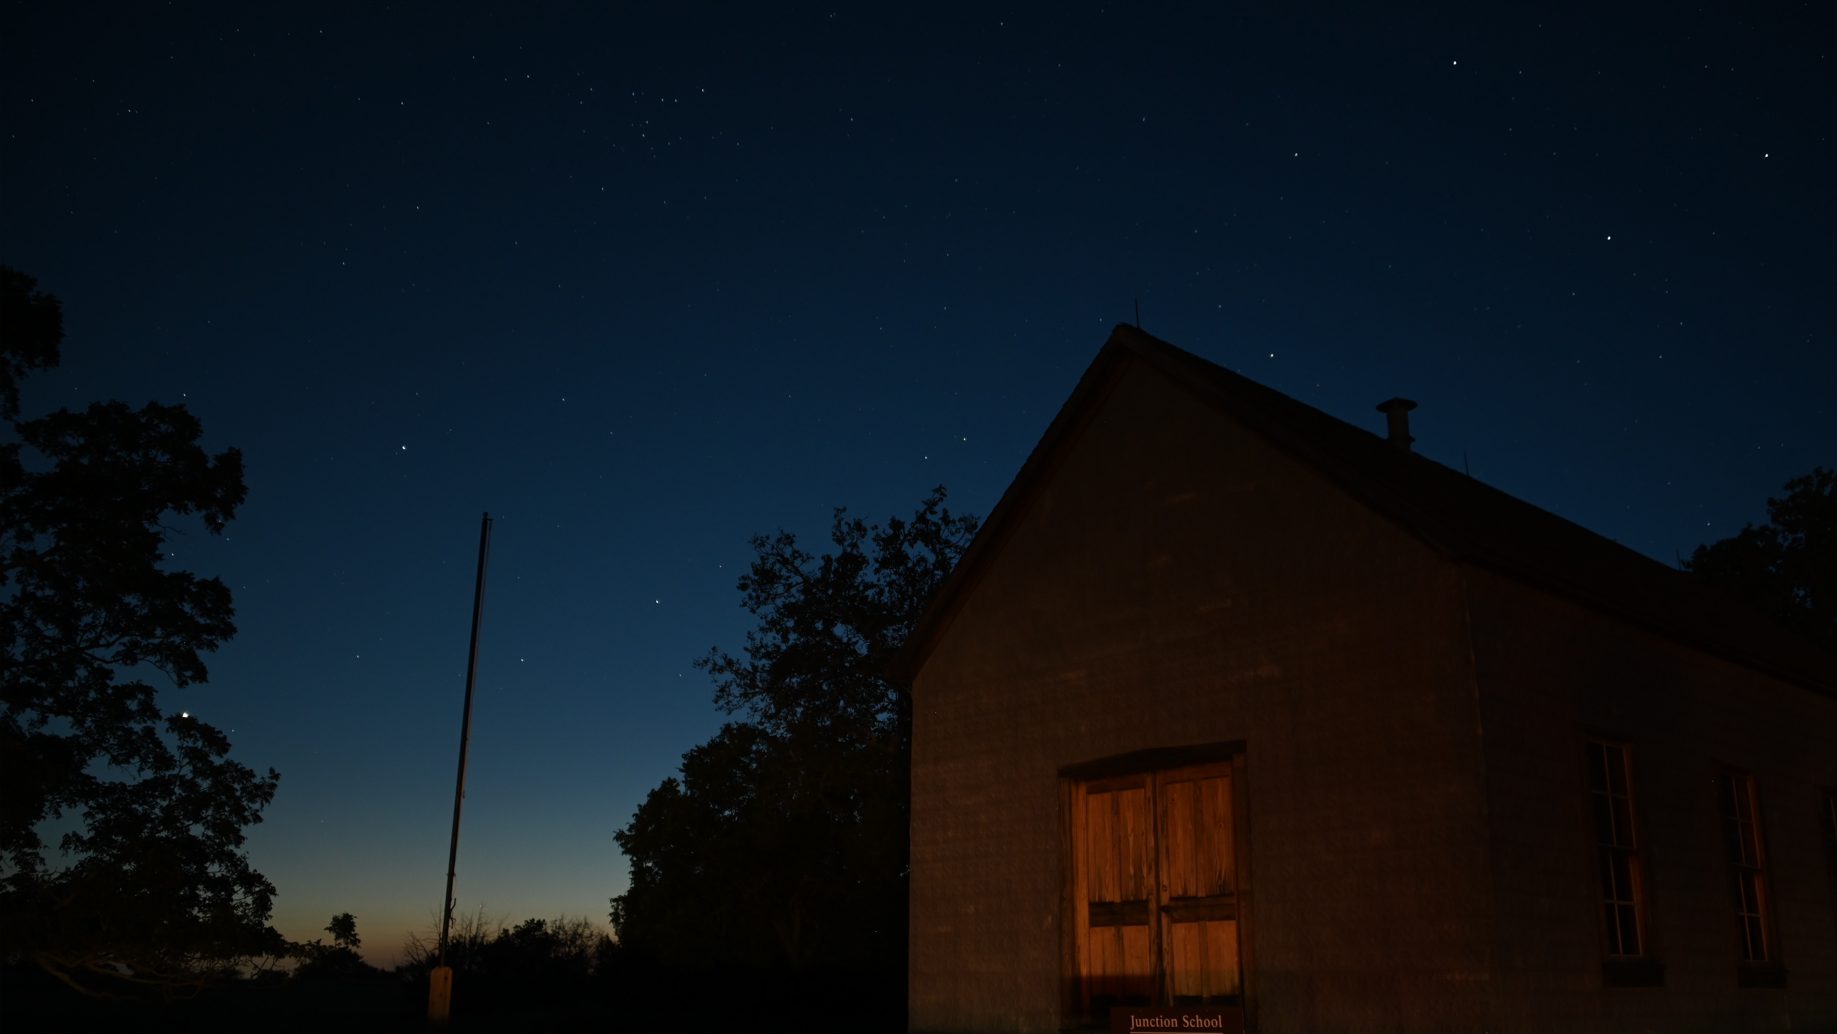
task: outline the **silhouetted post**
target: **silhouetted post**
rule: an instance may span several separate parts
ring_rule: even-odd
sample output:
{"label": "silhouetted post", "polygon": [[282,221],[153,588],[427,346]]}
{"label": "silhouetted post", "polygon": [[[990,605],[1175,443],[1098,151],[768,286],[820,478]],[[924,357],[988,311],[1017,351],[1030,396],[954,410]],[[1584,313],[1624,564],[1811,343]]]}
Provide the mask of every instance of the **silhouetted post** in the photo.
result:
{"label": "silhouetted post", "polygon": [[453,891],[456,869],[456,861],[467,765],[467,754],[489,544],[492,521],[487,511],[482,519],[462,723],[448,868],[436,967],[431,971],[428,1016],[429,1024],[443,1029],[448,1023],[453,973],[445,963],[453,908]]}

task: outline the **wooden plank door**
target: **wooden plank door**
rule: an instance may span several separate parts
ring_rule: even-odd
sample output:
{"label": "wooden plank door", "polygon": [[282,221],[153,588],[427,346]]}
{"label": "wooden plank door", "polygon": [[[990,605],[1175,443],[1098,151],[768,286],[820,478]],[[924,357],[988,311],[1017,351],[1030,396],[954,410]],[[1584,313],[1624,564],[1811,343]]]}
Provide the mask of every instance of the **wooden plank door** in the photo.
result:
{"label": "wooden plank door", "polygon": [[1235,1002],[1241,993],[1231,767],[1226,763],[1160,773],[1155,775],[1159,881],[1157,889],[1162,960],[1161,1000],[1170,1005]]}
{"label": "wooden plank door", "polygon": [[1099,1014],[1112,1006],[1148,1004],[1155,999],[1158,945],[1153,931],[1155,876],[1153,796],[1151,781],[1146,775],[1078,785],[1074,803],[1074,829],[1078,954],[1082,1006],[1088,1013]]}

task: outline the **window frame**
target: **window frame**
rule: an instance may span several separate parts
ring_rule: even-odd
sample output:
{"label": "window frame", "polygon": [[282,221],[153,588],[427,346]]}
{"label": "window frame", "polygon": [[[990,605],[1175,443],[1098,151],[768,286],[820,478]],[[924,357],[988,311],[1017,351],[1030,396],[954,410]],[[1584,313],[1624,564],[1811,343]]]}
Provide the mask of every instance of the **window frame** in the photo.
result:
{"label": "window frame", "polygon": [[1820,824],[1826,851],[1828,874],[1831,894],[1833,927],[1837,930],[1837,789],[1826,787],[1820,789]]}
{"label": "window frame", "polygon": [[[1716,808],[1724,843],[1724,855],[1738,935],[1737,975],[1740,987],[1784,987],[1785,975],[1773,902],[1775,893],[1768,864],[1769,857],[1758,777],[1752,771],[1719,764],[1715,774]],[[1754,957],[1757,940],[1761,957]]]}
{"label": "window frame", "polygon": [[1665,966],[1655,958],[1650,921],[1647,857],[1632,744],[1615,736],[1589,735],[1584,744],[1585,789],[1589,804],[1589,835],[1595,879],[1594,912],[1601,953],[1604,986],[1619,987],[1663,986]]}

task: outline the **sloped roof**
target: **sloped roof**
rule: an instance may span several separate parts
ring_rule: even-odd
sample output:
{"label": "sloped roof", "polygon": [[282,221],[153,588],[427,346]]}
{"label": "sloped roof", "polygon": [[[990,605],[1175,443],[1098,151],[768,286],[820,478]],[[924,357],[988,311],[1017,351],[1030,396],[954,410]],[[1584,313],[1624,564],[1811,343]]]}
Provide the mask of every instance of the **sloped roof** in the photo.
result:
{"label": "sloped roof", "polygon": [[1617,617],[1661,635],[1832,696],[1837,696],[1837,658],[1695,579],[1544,510],[1422,456],[1402,451],[1383,439],[1127,325],[1118,325],[992,512],[953,573],[932,600],[893,667],[893,676],[908,680],[915,676],[992,556],[1001,549],[1033,493],[1056,465],[1060,450],[1101,406],[1106,387],[1126,363],[1145,364],[1231,417],[1418,538],[1447,560],[1482,567]]}

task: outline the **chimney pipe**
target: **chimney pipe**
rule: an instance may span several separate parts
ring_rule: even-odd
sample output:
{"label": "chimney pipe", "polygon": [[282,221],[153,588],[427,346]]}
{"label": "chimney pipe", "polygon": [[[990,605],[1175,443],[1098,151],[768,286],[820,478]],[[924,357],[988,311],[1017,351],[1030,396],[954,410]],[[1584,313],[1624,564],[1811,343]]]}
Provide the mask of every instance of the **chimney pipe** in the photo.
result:
{"label": "chimney pipe", "polygon": [[1395,397],[1379,404],[1376,408],[1387,416],[1388,424],[1388,442],[1405,453],[1411,452],[1411,445],[1414,440],[1409,431],[1409,412],[1417,408],[1417,403],[1411,400],[1399,397]]}

